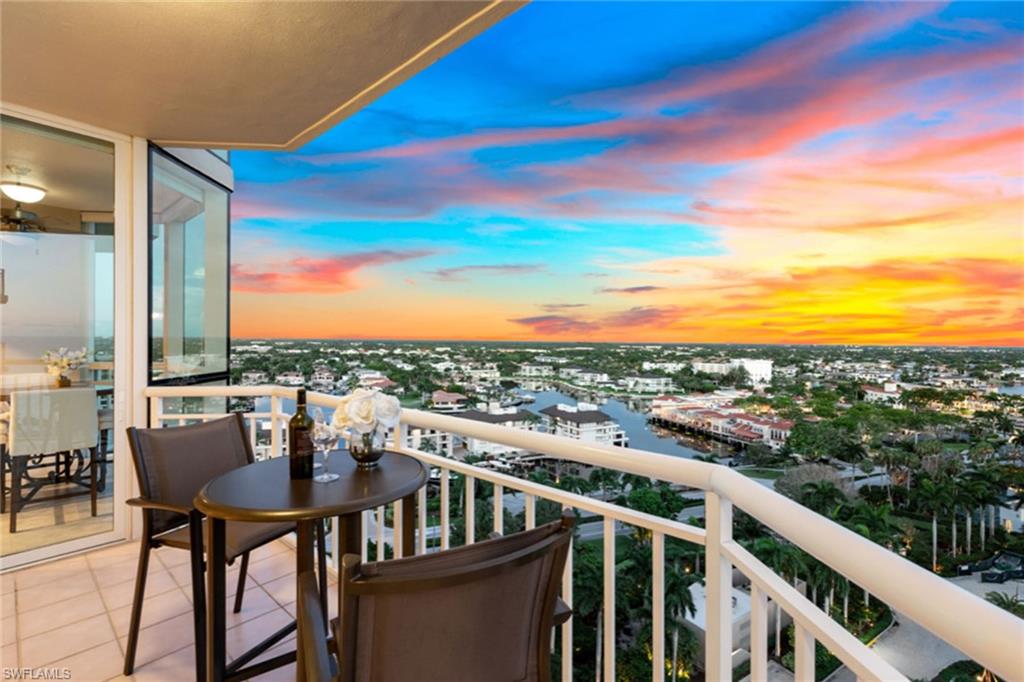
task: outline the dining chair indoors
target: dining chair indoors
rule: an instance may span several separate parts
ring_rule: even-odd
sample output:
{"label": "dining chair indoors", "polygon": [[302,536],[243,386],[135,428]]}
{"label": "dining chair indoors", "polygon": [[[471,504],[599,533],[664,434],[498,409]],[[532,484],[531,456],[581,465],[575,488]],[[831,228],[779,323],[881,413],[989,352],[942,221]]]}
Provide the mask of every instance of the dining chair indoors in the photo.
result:
{"label": "dining chair indoors", "polygon": [[[141,496],[126,501],[129,505],[141,508],[143,524],[140,551],[127,645],[125,650],[124,675],[131,675],[134,668],[150,554],[153,549],[163,546],[190,551],[197,675],[201,679],[205,666],[205,602],[203,532],[204,518],[194,507],[193,500],[206,483],[222,474],[255,461],[241,415],[236,415],[192,425],[147,429],[128,428],[128,436]],[[295,530],[295,523],[257,523],[227,522],[225,530],[225,554],[229,566],[237,559],[241,561],[233,611],[241,611],[250,552]],[[320,571],[326,570],[322,526],[317,533]]]}
{"label": "dining chair indoors", "polygon": [[[28,504],[51,503],[59,500],[86,494],[90,495],[91,516],[97,516],[97,483],[105,479],[97,447],[98,424],[96,391],[91,388],[37,388],[28,390],[17,390],[10,393],[10,408],[4,421],[5,438],[0,445],[0,511],[9,511],[10,533],[17,532],[17,514]],[[37,497],[44,488],[63,485],[66,491]],[[10,488],[5,484],[8,472],[10,476]]]}
{"label": "dining chair indoors", "polygon": [[[557,597],[575,521],[571,511],[565,511],[561,520],[530,530],[441,552],[390,561],[362,564],[358,555],[344,555],[339,585],[339,618],[334,621],[335,651],[328,651],[313,580],[300,580],[299,614],[306,682],[388,682],[413,679],[452,682],[487,680],[536,681],[550,679],[550,648],[552,627],[568,620],[572,611]],[[332,652],[337,657],[337,667],[329,665]]]}

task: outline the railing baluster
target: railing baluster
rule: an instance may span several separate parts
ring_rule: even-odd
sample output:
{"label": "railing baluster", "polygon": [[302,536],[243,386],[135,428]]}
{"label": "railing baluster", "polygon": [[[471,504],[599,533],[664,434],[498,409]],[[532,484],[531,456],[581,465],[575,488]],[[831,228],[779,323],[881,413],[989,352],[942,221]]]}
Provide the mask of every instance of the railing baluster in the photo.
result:
{"label": "railing baluster", "polygon": [[254,452],[256,452],[257,446],[257,419],[254,417],[248,417],[249,434],[250,444]]}
{"label": "railing baluster", "polygon": [[732,678],[732,565],[722,550],[722,544],[732,540],[732,503],[712,492],[705,492],[706,521],[705,570],[706,582],[706,661],[705,666],[706,680],[728,680]]}
{"label": "railing baluster", "polygon": [[503,487],[497,484],[493,484],[493,528],[495,533],[503,534],[504,530],[503,521]]}
{"label": "railing baluster", "polygon": [[604,682],[614,682],[616,662],[615,649],[615,567],[616,561],[615,540],[616,520],[605,516],[604,522],[603,553],[604,570],[603,615],[603,676]]}
{"label": "railing baluster", "polygon": [[163,421],[163,398],[159,397],[150,397],[150,428],[159,428],[164,426]]}
{"label": "railing baluster", "polygon": [[473,544],[475,541],[475,477],[466,475],[465,478],[465,495],[464,516],[465,538],[465,544]]}
{"label": "railing baluster", "polygon": [[380,561],[386,558],[384,547],[384,534],[385,512],[385,506],[380,506],[377,508],[376,523],[376,560]]}
{"label": "railing baluster", "polygon": [[440,501],[441,548],[445,550],[449,549],[450,534],[449,481],[450,471],[445,468],[441,468]]}
{"label": "railing baluster", "polygon": [[276,394],[271,397],[271,413],[270,417],[271,435],[271,457],[279,457],[282,453],[282,449],[281,434],[278,421],[280,413],[281,404],[280,399]]}
{"label": "railing baluster", "polygon": [[767,594],[752,581],[751,586],[751,613],[750,644],[751,662],[750,669],[752,682],[764,682],[767,678],[767,662],[768,658],[767,643],[767,619],[768,615]]}
{"label": "railing baluster", "polygon": [[[655,682],[663,682],[665,673],[665,624],[664,601],[664,534],[655,531],[652,536],[652,637],[653,643],[652,677]],[[674,680],[676,671],[672,671]]]}
{"label": "railing baluster", "polygon": [[[562,638],[561,661],[561,676],[562,682],[572,682],[573,674],[573,618],[569,618],[561,627]],[[570,535],[570,543],[562,579],[562,599],[571,610],[573,602],[573,541]],[[533,514],[528,512],[527,518],[529,523]],[[531,503],[529,508],[532,509],[532,496],[530,496]]]}
{"label": "railing baluster", "polygon": [[427,539],[427,489],[425,485],[417,492],[417,514],[418,518],[417,523],[418,532],[416,553],[422,555],[426,553]]}
{"label": "railing baluster", "polygon": [[815,641],[813,636],[797,622],[795,626],[795,639],[794,643],[795,657],[794,682],[815,682]]}
{"label": "railing baluster", "polygon": [[536,524],[535,509],[535,496],[530,494],[524,494],[525,514],[525,528],[529,530],[534,528]]}
{"label": "railing baluster", "polygon": [[397,559],[406,556],[406,549],[404,545],[404,534],[402,530],[404,526],[404,516],[405,508],[400,499],[392,504],[392,519],[393,557]]}

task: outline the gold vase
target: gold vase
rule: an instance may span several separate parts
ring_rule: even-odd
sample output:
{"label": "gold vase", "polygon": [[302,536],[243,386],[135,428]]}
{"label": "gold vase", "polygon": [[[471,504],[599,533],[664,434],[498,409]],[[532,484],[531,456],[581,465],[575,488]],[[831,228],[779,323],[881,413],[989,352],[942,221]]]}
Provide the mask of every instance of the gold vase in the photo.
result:
{"label": "gold vase", "polygon": [[57,386],[60,388],[65,388],[70,387],[72,383],[70,377],[62,375],[58,377]]}

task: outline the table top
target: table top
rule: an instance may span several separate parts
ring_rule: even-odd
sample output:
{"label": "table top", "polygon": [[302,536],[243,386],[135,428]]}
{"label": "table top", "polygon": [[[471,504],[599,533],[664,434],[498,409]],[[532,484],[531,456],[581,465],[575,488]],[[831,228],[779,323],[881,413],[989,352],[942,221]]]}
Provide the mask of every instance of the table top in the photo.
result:
{"label": "table top", "polygon": [[[376,507],[400,499],[424,486],[428,479],[428,470],[419,460],[394,452],[385,452],[374,469],[359,469],[346,450],[338,450],[331,453],[327,465],[328,471],[339,474],[340,478],[329,483],[320,483],[310,479],[290,480],[288,456],[278,457],[244,466],[217,477],[204,486],[195,499],[196,509],[209,516],[230,521],[270,522],[309,520],[349,514]],[[319,474],[324,469],[317,469],[313,474]]]}

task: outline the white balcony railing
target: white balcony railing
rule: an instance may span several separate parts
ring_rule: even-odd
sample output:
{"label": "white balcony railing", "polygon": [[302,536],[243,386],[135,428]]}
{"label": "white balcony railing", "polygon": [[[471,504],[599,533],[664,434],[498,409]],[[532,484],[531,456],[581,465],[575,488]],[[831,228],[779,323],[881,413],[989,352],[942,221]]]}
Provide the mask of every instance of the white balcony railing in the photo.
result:
{"label": "white balcony railing", "polygon": [[[769,601],[793,619],[795,634],[795,681],[815,681],[815,642],[819,642],[862,680],[903,680],[907,678],[732,538],[732,512],[735,505],[852,582],[1006,680],[1024,680],[1024,621],[727,467],[637,450],[598,445],[531,431],[522,431],[425,411],[403,410],[397,433],[398,450],[440,471],[440,547],[448,548],[451,517],[450,472],[466,476],[464,510],[466,542],[476,540],[474,481],[493,483],[494,531],[502,532],[505,490],[524,494],[526,527],[534,527],[536,499],[544,499],[603,517],[603,576],[602,667],[604,680],[615,680],[616,622],[615,548],[617,523],[640,527],[652,533],[652,678],[659,682],[665,677],[665,605],[664,554],[665,536],[704,546],[706,598],[705,673],[706,680],[732,680],[732,571],[737,568],[751,583],[750,653],[752,681],[767,679]],[[456,434],[590,466],[611,469],[705,491],[706,529],[663,518],[404,446],[410,429]],[[166,412],[165,398],[270,398],[270,412],[246,412],[252,444],[266,456],[280,456],[288,415],[281,408],[281,399],[295,397],[295,389],[275,386],[237,387],[154,387],[146,390],[151,402],[151,427],[217,418],[225,414]],[[416,548],[402,548],[400,533],[390,533],[396,556],[427,551],[426,489],[419,491]],[[385,509],[363,512],[363,555],[366,560],[370,520],[375,519],[377,559],[385,541]],[[572,554],[563,579],[563,599],[572,605]],[[309,404],[332,408],[339,398],[309,392]],[[562,680],[573,679],[572,656],[562,656]],[[259,421],[270,422],[269,443],[258,443]],[[562,642],[572,642],[573,619],[562,626]],[[394,524],[400,523],[401,505],[394,505]]]}

